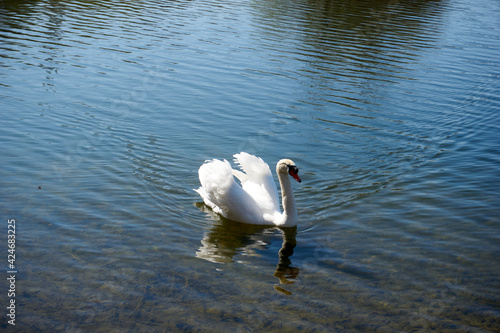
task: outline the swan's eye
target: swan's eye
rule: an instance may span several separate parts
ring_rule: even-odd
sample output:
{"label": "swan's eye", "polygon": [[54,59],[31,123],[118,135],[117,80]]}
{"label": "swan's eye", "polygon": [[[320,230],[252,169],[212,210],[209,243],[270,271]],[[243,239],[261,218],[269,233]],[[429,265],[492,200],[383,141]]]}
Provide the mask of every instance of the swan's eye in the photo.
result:
{"label": "swan's eye", "polygon": [[293,166],[289,165],[288,168],[289,168],[289,172],[292,172],[296,174],[300,171],[299,170],[296,166]]}

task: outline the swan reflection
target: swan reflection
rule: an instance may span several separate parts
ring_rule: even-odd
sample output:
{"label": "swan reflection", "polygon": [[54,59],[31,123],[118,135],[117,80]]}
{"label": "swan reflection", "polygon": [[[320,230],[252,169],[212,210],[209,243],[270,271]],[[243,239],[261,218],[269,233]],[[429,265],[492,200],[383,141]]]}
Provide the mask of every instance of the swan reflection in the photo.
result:
{"label": "swan reflection", "polygon": [[[240,258],[245,257],[260,256],[258,250],[267,250],[271,244],[271,240],[275,237],[277,229],[282,233],[283,241],[281,248],[278,253],[278,263],[274,275],[278,279],[280,284],[293,284],[299,273],[299,268],[292,266],[291,256],[293,255],[296,244],[296,239],[297,227],[282,228],[247,224],[236,222],[226,219],[215,213],[202,203],[196,205],[210,216],[215,222],[204,235],[199,248],[196,253],[196,257],[215,263],[246,262]],[[276,290],[287,294],[289,292],[280,287],[275,287]]]}

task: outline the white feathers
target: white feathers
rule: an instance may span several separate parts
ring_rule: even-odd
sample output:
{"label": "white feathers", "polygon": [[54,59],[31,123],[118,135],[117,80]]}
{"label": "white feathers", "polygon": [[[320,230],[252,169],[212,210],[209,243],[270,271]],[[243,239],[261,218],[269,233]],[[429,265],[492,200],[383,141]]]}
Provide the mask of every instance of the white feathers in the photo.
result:
{"label": "white feathers", "polygon": [[[200,195],[205,203],[215,212],[229,219],[241,222],[254,224],[279,225],[286,224],[286,214],[281,214],[279,204],[278,193],[269,166],[260,158],[243,152],[234,155],[234,162],[241,167],[242,171],[232,169],[230,164],[227,160],[221,161],[215,159],[204,163],[199,170],[199,176],[201,187],[195,191]],[[279,174],[280,184],[291,192],[291,187],[288,176]],[[236,182],[235,177],[240,180],[241,186]],[[296,210],[294,214],[290,214],[296,217]],[[291,208],[295,209],[294,203]],[[296,221],[287,221],[291,223]]]}
{"label": "white feathers", "polygon": [[235,159],[234,160],[242,169],[246,174],[246,175],[236,170],[232,171],[246,176],[242,177],[237,177],[241,181],[243,189],[250,193],[255,200],[261,203],[260,206],[268,213],[273,213],[277,211],[280,212],[278,194],[274,180],[268,164],[264,162],[261,158],[254,156],[244,152],[234,155]]}

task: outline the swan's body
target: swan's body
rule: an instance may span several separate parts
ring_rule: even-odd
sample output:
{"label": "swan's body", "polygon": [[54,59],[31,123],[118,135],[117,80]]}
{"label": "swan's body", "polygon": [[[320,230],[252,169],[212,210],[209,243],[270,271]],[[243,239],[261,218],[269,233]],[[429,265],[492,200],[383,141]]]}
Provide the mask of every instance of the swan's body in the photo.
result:
{"label": "swan's body", "polygon": [[[287,227],[295,226],[297,222],[297,213],[290,179],[287,174],[289,174],[300,182],[298,170],[293,161],[286,159],[281,160],[277,163],[276,170],[281,187],[283,208],[283,214],[280,209],[277,189],[269,167],[261,158],[243,152],[234,156],[234,161],[240,166],[243,171],[233,170],[230,164],[227,160],[222,161],[214,159],[206,162],[199,168],[199,176],[201,187],[195,191],[200,194],[205,203],[215,212],[231,220],[246,223]],[[241,186],[236,182],[233,176],[237,177],[241,182]]]}

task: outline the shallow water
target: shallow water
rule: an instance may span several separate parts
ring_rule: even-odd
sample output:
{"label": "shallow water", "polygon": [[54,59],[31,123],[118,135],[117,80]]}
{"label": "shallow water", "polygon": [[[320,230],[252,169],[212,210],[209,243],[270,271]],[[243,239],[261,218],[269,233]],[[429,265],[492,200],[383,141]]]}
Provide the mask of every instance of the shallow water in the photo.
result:
{"label": "shallow water", "polygon": [[[7,219],[16,220],[16,328],[28,331],[108,332],[219,331],[302,331],[306,332],[429,331],[487,332],[500,330],[500,190],[500,122],[500,4],[494,0],[390,1],[154,1],[3,1],[0,5],[0,157],[0,210],[7,235]],[[259,228],[222,219],[205,207],[193,189],[198,187],[197,168],[208,158],[226,158],[241,150],[256,154],[273,166],[280,158],[292,158],[299,167],[303,182],[294,184],[300,222],[296,229]],[[1,292],[3,307],[8,305],[7,289]],[[7,260],[2,261],[2,276],[7,276]],[[11,327],[4,313],[1,327]],[[7,254],[5,236],[0,245]]]}

